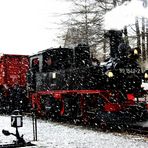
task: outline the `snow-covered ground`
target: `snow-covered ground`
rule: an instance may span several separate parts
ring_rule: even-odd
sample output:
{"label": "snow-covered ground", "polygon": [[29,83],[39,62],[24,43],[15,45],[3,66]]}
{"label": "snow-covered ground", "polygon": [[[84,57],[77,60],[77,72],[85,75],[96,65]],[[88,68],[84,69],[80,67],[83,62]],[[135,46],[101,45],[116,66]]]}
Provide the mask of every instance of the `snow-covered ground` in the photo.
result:
{"label": "snow-covered ground", "polygon": [[[106,133],[98,131],[91,130],[77,126],[71,125],[73,126],[69,126],[49,121],[38,120],[38,139],[37,143],[31,140],[33,139],[32,132],[32,122],[31,118],[25,117],[23,119],[24,123],[23,127],[19,128],[20,134],[24,134],[24,137],[26,141],[32,141],[32,144],[33,143],[37,145],[33,147],[52,148],[147,148],[148,146],[148,139],[141,137],[130,135],[115,134],[111,133]],[[10,124],[10,116],[0,116],[0,130],[5,129],[5,130],[9,130],[11,132],[15,132],[15,130]],[[3,135],[1,131],[0,132],[0,144],[7,143],[12,143],[12,141],[16,139],[15,138],[14,136],[9,136],[7,137]]]}

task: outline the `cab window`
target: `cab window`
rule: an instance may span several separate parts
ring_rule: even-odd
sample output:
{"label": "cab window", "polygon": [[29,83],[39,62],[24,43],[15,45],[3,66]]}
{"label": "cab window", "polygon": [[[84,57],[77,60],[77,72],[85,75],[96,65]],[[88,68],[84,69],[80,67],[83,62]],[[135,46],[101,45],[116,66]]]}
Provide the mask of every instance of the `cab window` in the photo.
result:
{"label": "cab window", "polygon": [[36,58],[32,60],[32,70],[35,72],[39,72],[39,60],[40,59]]}

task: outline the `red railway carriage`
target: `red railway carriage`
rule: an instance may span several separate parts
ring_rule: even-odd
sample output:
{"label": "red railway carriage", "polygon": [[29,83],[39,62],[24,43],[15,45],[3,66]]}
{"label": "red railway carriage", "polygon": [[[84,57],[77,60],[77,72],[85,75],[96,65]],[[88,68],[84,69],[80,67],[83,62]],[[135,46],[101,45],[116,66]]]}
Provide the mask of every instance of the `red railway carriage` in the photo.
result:
{"label": "red railway carriage", "polygon": [[18,109],[23,109],[23,110],[28,107],[24,107],[27,105],[27,99],[26,85],[27,83],[26,74],[29,68],[29,56],[25,55],[16,55],[8,54],[4,54],[0,56],[0,112],[3,113],[11,113],[13,110]]}
{"label": "red railway carriage", "polygon": [[16,84],[22,86],[26,86],[26,74],[29,68],[29,63],[28,56],[26,55],[17,55],[3,54],[0,58],[0,85],[10,86],[14,86]]}

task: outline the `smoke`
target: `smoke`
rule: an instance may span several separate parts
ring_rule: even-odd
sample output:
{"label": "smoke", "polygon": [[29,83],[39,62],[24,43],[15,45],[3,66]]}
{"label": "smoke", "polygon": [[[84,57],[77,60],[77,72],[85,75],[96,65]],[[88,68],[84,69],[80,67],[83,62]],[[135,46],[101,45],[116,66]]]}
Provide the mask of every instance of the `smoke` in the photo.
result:
{"label": "smoke", "polygon": [[[124,26],[129,26],[127,25],[134,24],[135,22],[135,18],[137,17],[141,17],[148,18],[148,8],[146,7],[144,7],[144,3],[143,1],[145,0],[133,0],[130,2],[126,2],[124,3],[120,6],[118,6],[113,9],[105,14],[104,26],[106,30],[112,29],[116,29],[119,30],[124,28]],[[147,2],[147,0],[144,1]]]}

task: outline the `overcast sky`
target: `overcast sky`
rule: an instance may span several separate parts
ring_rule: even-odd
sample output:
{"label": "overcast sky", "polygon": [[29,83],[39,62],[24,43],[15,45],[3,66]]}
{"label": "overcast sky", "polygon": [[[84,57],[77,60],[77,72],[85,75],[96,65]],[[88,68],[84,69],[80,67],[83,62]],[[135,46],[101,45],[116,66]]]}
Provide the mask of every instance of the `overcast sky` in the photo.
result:
{"label": "overcast sky", "polygon": [[6,53],[27,54],[31,54],[41,50],[46,49],[51,47],[60,46],[55,39],[57,38],[58,26],[54,23],[58,21],[59,23],[59,17],[56,15],[61,14],[68,11],[70,5],[68,2],[64,2],[64,0],[0,0],[0,53]]}

